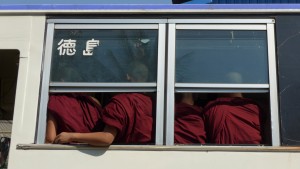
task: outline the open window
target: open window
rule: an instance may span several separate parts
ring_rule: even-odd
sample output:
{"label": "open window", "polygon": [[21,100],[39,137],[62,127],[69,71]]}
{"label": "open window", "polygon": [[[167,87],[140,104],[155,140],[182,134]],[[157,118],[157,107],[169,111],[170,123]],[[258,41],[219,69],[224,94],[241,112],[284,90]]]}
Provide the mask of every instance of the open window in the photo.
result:
{"label": "open window", "polygon": [[7,167],[7,160],[9,152],[10,143],[12,128],[14,109],[16,90],[17,81],[19,64],[19,50],[11,50],[5,49],[7,50],[0,50],[0,151],[1,157],[0,164],[0,168]]}
{"label": "open window", "polygon": [[[253,99],[260,103],[264,110],[264,119],[262,125],[262,144],[269,145],[279,145],[279,136],[277,98],[276,67],[275,63],[274,30],[272,20],[210,20],[170,20],[169,29],[169,43],[167,93],[167,145],[174,145],[174,126],[176,130],[174,123],[174,111],[175,95],[190,93],[197,94],[198,96],[195,104],[202,106],[215,99],[217,94],[236,93],[242,93],[244,98]],[[210,144],[209,139],[206,144]]]}
{"label": "open window", "polygon": [[[136,92],[145,93],[151,96],[156,101],[154,109],[154,118],[155,140],[152,144],[162,144],[163,135],[162,131],[163,105],[158,103],[162,103],[164,99],[164,65],[165,24],[160,24],[160,20],[123,20],[122,24],[115,20],[92,20],[93,24],[88,20],[48,20],[48,26],[46,47],[46,51],[44,60],[43,81],[41,96],[38,136],[37,143],[44,143],[47,106],[49,94],[56,93],[88,93],[99,100],[103,106],[107,103],[109,98],[116,93],[125,92]],[[142,73],[134,80],[127,75],[132,70],[133,64],[138,62],[148,69],[147,77],[142,77]]]}
{"label": "open window", "polygon": [[9,137],[10,139],[11,134],[11,130],[13,117],[16,88],[18,72],[19,60],[19,51],[17,50],[0,50],[0,121],[1,119],[0,126],[1,128],[0,133],[0,137]]}

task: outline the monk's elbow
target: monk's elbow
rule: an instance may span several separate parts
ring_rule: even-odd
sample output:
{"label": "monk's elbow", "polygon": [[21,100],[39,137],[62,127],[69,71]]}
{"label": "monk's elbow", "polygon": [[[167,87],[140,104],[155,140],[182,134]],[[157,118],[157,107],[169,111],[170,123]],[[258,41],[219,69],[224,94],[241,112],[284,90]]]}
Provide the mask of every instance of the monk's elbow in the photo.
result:
{"label": "monk's elbow", "polygon": [[102,139],[100,140],[95,144],[93,145],[98,146],[110,146],[113,142],[115,137],[108,133],[105,133],[104,137],[100,138]]}
{"label": "monk's elbow", "polygon": [[108,146],[109,146],[113,143],[114,139],[115,138],[111,138],[111,139],[106,140],[105,144]]}
{"label": "monk's elbow", "polygon": [[111,145],[113,143],[113,139],[106,139],[102,140],[102,142],[98,145],[101,146],[107,146],[107,147]]}

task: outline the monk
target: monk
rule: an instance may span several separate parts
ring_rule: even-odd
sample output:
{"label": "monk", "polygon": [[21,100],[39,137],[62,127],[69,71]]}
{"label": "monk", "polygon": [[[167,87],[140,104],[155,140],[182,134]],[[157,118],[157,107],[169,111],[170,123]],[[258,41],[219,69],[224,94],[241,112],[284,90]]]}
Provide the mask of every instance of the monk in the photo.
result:
{"label": "monk", "polygon": [[250,99],[244,98],[241,93],[227,93],[221,95],[215,100],[210,102],[205,106],[204,111],[204,119],[205,121],[208,140],[209,143],[220,144],[262,144],[262,128],[263,128],[261,123],[263,114],[262,110],[256,102]]}
{"label": "monk", "polygon": [[[113,97],[108,105],[104,107],[102,112],[103,122],[108,126],[112,127],[116,129],[117,134],[114,140],[114,144],[144,144],[153,143],[154,141],[153,132],[154,134],[153,125],[153,119],[152,112],[153,114],[152,105],[152,99],[149,95],[141,93],[122,93],[124,94],[119,94]],[[127,76],[127,80],[131,82],[146,82],[148,75],[148,69],[145,65],[140,62],[135,61],[129,64],[129,68]]]}
{"label": "monk", "polygon": [[114,143],[119,144],[144,144],[153,143],[153,135],[154,129],[153,131],[152,101],[151,97],[141,93],[125,93],[114,96],[109,104],[105,106],[102,112],[103,122],[107,125],[112,127],[116,129],[118,134],[116,136]]}
{"label": "monk", "polygon": [[202,110],[203,110],[202,107],[195,105],[192,93],[182,93],[181,96],[180,101],[175,104],[175,122],[174,126],[175,126],[174,130],[175,134],[174,143],[177,144],[205,144],[206,139],[206,135],[204,125]]}
{"label": "monk", "polygon": [[[208,139],[209,143],[220,144],[261,144],[263,139],[262,135],[264,134],[263,125],[264,117],[265,115],[263,110],[258,103],[251,99],[244,98],[242,93],[222,93],[224,94],[219,94],[218,98],[210,102],[205,106],[204,111],[204,117]],[[241,84],[243,81],[242,75],[238,72],[228,72],[225,76],[229,83]]]}
{"label": "monk", "polygon": [[[118,144],[147,144],[153,142],[153,131],[152,101],[151,97],[141,93],[122,93],[124,94],[119,94],[113,97],[109,103],[105,106],[101,112],[102,119],[105,124],[104,130],[102,132],[80,133],[75,133],[65,132],[60,134],[55,138],[54,143],[84,142],[96,146],[108,146],[113,143]],[[148,69],[141,63],[134,62],[136,63],[131,64],[130,69],[138,69],[136,70],[129,70],[127,76],[129,81],[134,82],[141,82],[146,81],[148,73]]]}
{"label": "monk", "polygon": [[48,105],[47,123],[46,136],[45,143],[53,143],[56,136],[62,132],[78,132],[85,133],[95,131],[99,131],[103,129],[103,124],[100,120],[100,112],[102,108],[99,102],[94,98],[90,96],[80,93],[59,93],[50,95]]}

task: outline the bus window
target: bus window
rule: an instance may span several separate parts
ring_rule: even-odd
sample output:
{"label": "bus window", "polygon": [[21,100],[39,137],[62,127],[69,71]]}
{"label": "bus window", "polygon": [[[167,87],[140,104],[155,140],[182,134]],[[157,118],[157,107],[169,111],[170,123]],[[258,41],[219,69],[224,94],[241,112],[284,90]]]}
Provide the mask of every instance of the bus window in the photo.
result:
{"label": "bus window", "polygon": [[[168,92],[175,95],[186,96],[187,94],[200,95],[202,99],[199,103],[203,110],[203,118],[205,126],[206,141],[198,141],[198,144],[246,145],[251,144],[263,144],[267,145],[274,143],[275,139],[271,139],[271,123],[272,113],[270,103],[275,103],[270,96],[276,93],[270,92],[272,87],[277,85],[269,83],[273,80],[274,75],[270,71],[270,58],[275,58],[271,55],[268,33],[267,27],[263,24],[259,25],[217,24],[189,24],[185,21],[175,20],[176,26],[170,26],[169,30],[175,38],[171,44],[175,50],[168,57],[176,57],[169,60],[169,73],[174,71],[175,75],[174,79],[169,78],[169,87],[174,85],[174,89],[169,89]],[[177,141],[178,120],[176,112],[178,99],[173,101],[169,101],[169,118],[173,119],[171,114],[175,111],[175,121],[169,120],[166,125],[176,131],[170,130],[167,142],[171,145]],[[190,125],[188,122],[185,126],[192,125],[193,121],[191,119]],[[171,105],[175,103],[175,110],[173,110]],[[278,116],[275,109],[273,116]],[[168,100],[172,100],[172,95],[170,94]],[[276,140],[276,145],[280,141]],[[274,124],[279,123],[275,121]]]}
{"label": "bus window", "polygon": [[[106,127],[111,126],[116,128],[118,133],[117,138],[114,143],[119,144],[162,144],[162,122],[156,123],[156,114],[163,116],[163,108],[161,105],[157,106],[156,101],[163,102],[163,92],[156,95],[156,91],[164,86],[163,76],[157,74],[157,69],[164,70],[164,64],[158,64],[158,58],[165,58],[159,52],[158,43],[163,44],[162,40],[164,35],[159,34],[159,29],[164,29],[164,27],[159,28],[158,23],[148,24],[108,24],[103,23],[93,24],[84,24],[85,20],[82,20],[83,23],[71,24],[56,24],[57,19],[49,22],[49,28],[55,27],[48,31],[49,42],[47,48],[45,59],[45,71],[43,77],[44,84],[42,93],[40,114],[38,143],[44,143],[47,111],[48,103],[52,100],[48,100],[49,96],[64,94],[69,96],[75,93],[84,93],[89,95],[93,94],[100,102],[104,111],[107,106],[113,107],[112,103],[121,102],[114,106],[125,110],[125,107],[130,107],[134,113],[143,113],[144,109],[143,106],[135,105],[138,100],[144,98],[140,103],[150,102],[145,107],[150,107],[146,111],[149,117],[144,116],[150,121],[145,130],[149,133],[150,139],[139,141],[138,136],[131,141],[125,141],[118,137],[122,135],[121,126],[130,121],[130,125],[135,124],[137,128],[142,125],[138,124],[143,118],[135,122],[130,119],[125,120],[123,116],[119,118],[119,125],[111,124],[103,118]],[[131,115],[127,114],[126,116],[140,116],[139,114],[135,115]],[[125,101],[115,101],[121,98]],[[113,97],[106,97],[110,95],[117,95]],[[159,134],[152,130],[156,130],[161,133]],[[158,125],[159,127],[153,126]]]}
{"label": "bus window", "polygon": [[[117,94],[124,93],[128,94],[141,93],[152,96],[152,105],[154,112],[152,116],[154,120],[151,129],[156,129],[152,135],[156,138],[151,144],[161,145],[188,144],[195,144],[260,145],[279,145],[278,126],[277,94],[276,75],[272,72],[276,72],[274,45],[273,37],[274,25],[273,20],[221,20],[209,20],[210,24],[206,24],[207,20],[175,20],[161,21],[151,20],[146,24],[140,20],[126,20],[121,24],[111,24],[120,20],[94,20],[93,24],[86,20],[64,20],[54,19],[48,21],[48,27],[40,105],[37,143],[44,143],[46,127],[48,101],[49,96],[62,93],[93,93],[101,97],[100,103],[104,105],[110,105],[110,99],[101,96],[106,93]],[[207,125],[205,113],[207,106],[221,95],[231,97],[238,95],[238,99],[232,100],[228,102],[249,103],[251,108],[245,106],[244,109],[249,109],[256,114],[245,119],[250,123],[252,117],[255,130],[251,136],[242,136],[256,141],[244,141],[220,143],[211,140],[211,131],[207,131]],[[177,111],[184,106],[196,109],[200,114],[201,125],[195,128],[203,128],[197,141],[188,142],[180,141],[187,138],[178,138],[178,124],[184,124]],[[195,99],[193,104],[186,103],[185,97]],[[139,69],[133,71],[134,66]],[[197,109],[203,109],[202,113]],[[254,134],[256,138],[251,138]]]}
{"label": "bus window", "polygon": [[0,142],[1,157],[0,162],[0,168],[5,168],[7,164],[6,160],[8,156],[11,135],[13,116],[15,99],[17,79],[18,74],[19,58],[19,50],[0,50]]}
{"label": "bus window", "polygon": [[14,105],[17,80],[18,71],[19,55],[19,51],[17,50],[0,50],[0,113],[1,127],[5,127],[4,128],[0,130],[1,132],[1,137],[10,137],[11,129],[11,124],[13,119]]}

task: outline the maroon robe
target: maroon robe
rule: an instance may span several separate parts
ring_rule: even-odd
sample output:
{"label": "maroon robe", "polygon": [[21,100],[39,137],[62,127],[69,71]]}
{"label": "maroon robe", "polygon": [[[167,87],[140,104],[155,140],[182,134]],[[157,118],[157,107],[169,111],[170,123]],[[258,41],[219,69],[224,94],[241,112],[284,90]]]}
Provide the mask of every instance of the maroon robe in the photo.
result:
{"label": "maroon robe", "polygon": [[122,94],[119,94],[113,97],[111,101],[104,108],[102,112],[102,116],[104,124],[117,128],[118,133],[113,143],[122,144],[142,144],[149,143],[153,142],[153,126],[152,105],[152,101],[150,97],[142,94],[136,93],[126,93]]}
{"label": "maroon robe", "polygon": [[210,143],[223,144],[259,144],[262,142],[261,125],[261,117],[262,113],[260,107],[253,101],[249,99],[243,98],[219,98],[213,101],[209,102],[207,106],[204,109],[204,117],[208,139]]}
{"label": "maroon robe", "polygon": [[175,106],[175,126],[174,131],[175,133],[174,142],[178,144],[188,144],[199,143],[204,144],[206,139],[206,136],[202,114],[202,108],[195,105],[191,105],[184,103],[177,103]]}
{"label": "maroon robe", "polygon": [[51,113],[56,120],[57,124],[57,133],[66,132],[79,132],[84,133],[96,131],[101,131],[103,127],[103,123],[99,120],[100,118],[100,112],[103,108],[97,103],[89,96],[81,94],[74,94],[68,93],[70,94],[56,94],[50,95],[48,105],[48,113]]}

